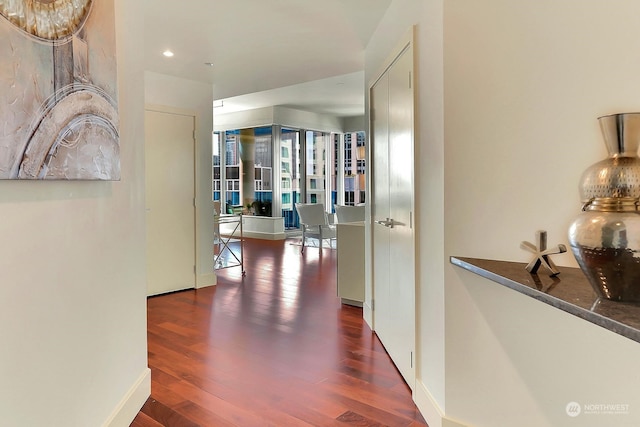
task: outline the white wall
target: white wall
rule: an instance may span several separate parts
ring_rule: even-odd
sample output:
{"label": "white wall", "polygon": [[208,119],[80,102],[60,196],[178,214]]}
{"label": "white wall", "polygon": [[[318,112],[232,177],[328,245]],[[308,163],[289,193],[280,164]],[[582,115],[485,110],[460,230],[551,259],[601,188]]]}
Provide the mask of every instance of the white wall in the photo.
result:
{"label": "white wall", "polygon": [[347,133],[350,132],[356,132],[363,131],[369,127],[365,124],[365,120],[364,116],[359,116],[347,117],[343,118],[343,132]]}
{"label": "white wall", "polygon": [[[608,113],[639,110],[640,102],[640,55],[629,53],[640,51],[639,4],[633,1],[606,2],[602,1],[526,1],[484,0],[476,2],[445,2],[444,12],[445,44],[445,218],[446,254],[524,261],[529,256],[517,247],[522,240],[533,240],[535,229],[547,229],[550,243],[567,243],[567,228],[580,209],[577,187],[583,169],[606,155],[595,118]],[[640,345],[557,310],[446,265],[446,414],[476,426],[640,426],[640,398],[636,365],[640,357]],[[629,403],[631,414],[622,416],[584,415],[574,419],[566,415],[564,406],[572,400],[581,403]],[[558,264],[577,265],[570,254],[554,257]]]}
{"label": "white wall", "polygon": [[146,71],[144,84],[145,90],[145,104],[150,105],[158,105],[192,111],[196,113],[196,255],[197,287],[212,285],[216,283],[213,262],[213,224],[212,175],[213,94],[211,85],[152,72]]}
{"label": "white wall", "polygon": [[309,112],[295,109],[278,106],[274,108],[274,123],[282,125],[284,127],[290,127],[311,130],[329,132],[342,132],[342,122],[340,118],[334,116]]}
{"label": "white wall", "polygon": [[[443,83],[442,22],[442,0],[394,0],[367,47],[365,54],[365,82],[369,85],[378,77],[385,60],[412,25],[416,25],[415,40],[416,95],[418,99],[415,113],[416,129],[415,137],[416,161],[416,237],[419,249],[416,258],[418,268],[417,277],[417,367],[416,398],[424,415],[430,416],[429,423],[433,424],[439,415],[438,409],[444,410],[445,401],[444,318],[444,270],[445,266],[443,217],[444,191]],[[366,277],[365,314],[370,303],[371,273],[367,271]],[[369,233],[367,229],[366,242],[370,249]],[[368,265],[371,265],[371,254],[367,253]],[[365,112],[368,112],[368,89]]]}
{"label": "white wall", "polygon": [[274,122],[274,107],[263,107],[254,109],[224,114],[216,114],[214,109],[214,119],[215,123],[214,127],[215,131],[221,131],[263,126],[271,126]]}
{"label": "white wall", "polygon": [[343,132],[343,124],[341,119],[337,117],[279,106],[272,106],[230,113],[215,115],[215,130],[220,131],[272,125],[277,124],[286,127],[329,132]]}
{"label": "white wall", "polygon": [[143,74],[141,61],[142,41],[142,3],[116,0],[116,13],[122,178],[121,182],[0,182],[0,234],[4,243],[0,246],[0,396],[0,425],[80,427],[105,425],[126,426],[151,392],[146,350],[146,319],[143,128]]}
{"label": "white wall", "polygon": [[[640,4],[630,0],[611,2],[482,0],[477,2],[445,2],[441,0],[394,0],[366,50],[366,80],[369,84],[393,46],[410,25],[417,24],[417,128],[418,284],[418,379],[414,398],[431,426],[465,425],[490,427],[640,425],[640,397],[635,366],[640,356],[639,344],[448,264],[451,255],[526,261],[529,255],[518,248],[521,240],[533,240],[536,229],[548,230],[550,244],[567,243],[567,227],[580,210],[577,187],[583,169],[606,156],[596,119],[599,115],[640,109],[639,69],[640,29],[634,20],[640,13]],[[584,404],[629,404],[629,415],[583,415],[570,419],[564,409],[571,400]],[[571,254],[553,257],[559,265],[576,266]]]}

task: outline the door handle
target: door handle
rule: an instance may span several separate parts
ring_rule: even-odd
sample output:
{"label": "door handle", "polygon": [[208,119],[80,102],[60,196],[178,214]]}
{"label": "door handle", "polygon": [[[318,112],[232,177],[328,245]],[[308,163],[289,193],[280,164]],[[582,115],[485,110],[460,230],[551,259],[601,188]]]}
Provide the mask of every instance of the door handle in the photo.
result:
{"label": "door handle", "polygon": [[394,220],[390,218],[386,218],[386,220],[375,220],[374,222],[377,224],[382,225],[389,228],[393,228],[394,224]]}

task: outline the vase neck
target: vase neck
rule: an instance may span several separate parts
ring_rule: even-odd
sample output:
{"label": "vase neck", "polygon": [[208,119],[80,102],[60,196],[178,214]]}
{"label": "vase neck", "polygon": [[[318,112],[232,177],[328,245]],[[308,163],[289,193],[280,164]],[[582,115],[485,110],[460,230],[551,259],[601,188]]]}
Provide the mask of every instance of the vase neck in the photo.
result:
{"label": "vase neck", "polygon": [[636,157],[638,154],[638,149],[640,145],[640,113],[621,113],[600,117],[598,119],[606,147],[610,157]]}

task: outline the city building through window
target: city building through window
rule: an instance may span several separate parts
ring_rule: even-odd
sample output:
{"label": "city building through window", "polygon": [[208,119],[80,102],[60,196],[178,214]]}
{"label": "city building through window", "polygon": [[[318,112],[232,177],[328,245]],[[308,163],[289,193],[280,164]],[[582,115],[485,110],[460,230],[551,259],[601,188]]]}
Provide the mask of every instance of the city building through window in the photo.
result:
{"label": "city building through window", "polygon": [[[356,205],[365,202],[366,165],[365,152],[366,136],[364,132],[339,133],[294,129],[275,125],[244,129],[236,129],[214,132],[212,168],[213,188],[212,199],[221,201],[222,212],[237,212],[238,208],[257,215],[284,216],[285,228],[300,227],[294,203],[323,203],[328,213],[333,212],[335,204]],[[256,213],[256,206],[260,208]]]}

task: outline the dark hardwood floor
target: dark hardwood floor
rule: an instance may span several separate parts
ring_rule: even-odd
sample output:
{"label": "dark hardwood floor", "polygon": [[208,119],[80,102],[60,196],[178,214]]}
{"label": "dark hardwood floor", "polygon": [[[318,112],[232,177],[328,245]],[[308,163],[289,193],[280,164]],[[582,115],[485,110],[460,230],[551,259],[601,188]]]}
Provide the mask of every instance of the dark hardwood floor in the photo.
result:
{"label": "dark hardwood floor", "polygon": [[245,278],[238,267],[218,271],[218,286],[148,298],[148,341],[149,363],[152,373],[152,394],[130,427],[269,426],[427,426],[412,401],[410,392],[377,338],[363,321],[361,309],[340,304],[336,294],[336,251],[328,249],[307,248],[302,256],[298,247],[286,242],[247,239],[245,245]]}

